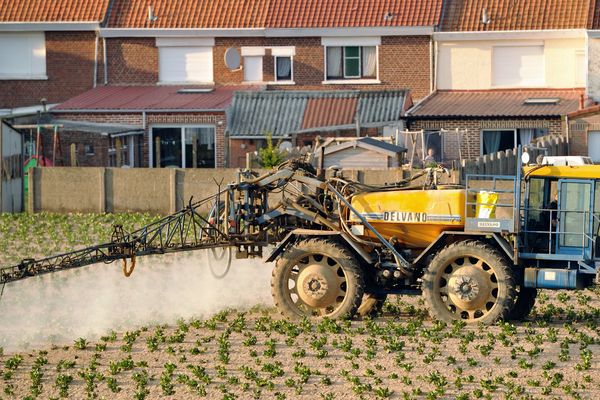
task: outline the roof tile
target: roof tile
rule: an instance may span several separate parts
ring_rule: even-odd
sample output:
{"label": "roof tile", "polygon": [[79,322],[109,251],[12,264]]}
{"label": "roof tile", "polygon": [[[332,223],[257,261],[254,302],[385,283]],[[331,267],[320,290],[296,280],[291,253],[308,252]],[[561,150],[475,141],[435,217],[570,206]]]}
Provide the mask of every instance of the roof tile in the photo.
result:
{"label": "roof tile", "polygon": [[109,2],[109,0],[51,0],[0,0],[0,22],[99,22],[104,20]]}
{"label": "roof tile", "polygon": [[[522,30],[575,29],[586,29],[592,22],[596,0],[446,0],[442,16],[441,31],[489,31]],[[487,13],[490,21],[487,25],[481,22],[484,9]]]}
{"label": "roof tile", "polygon": [[[255,0],[154,0],[115,0],[110,16],[108,26],[112,28],[300,28],[414,26],[432,26],[438,24],[442,6],[442,0]],[[153,22],[148,20],[148,4],[153,6],[153,14],[158,18]],[[387,13],[391,13],[391,18],[383,18]]]}
{"label": "roof tile", "polygon": [[[115,0],[109,16],[108,27],[113,28],[257,28],[265,26],[267,10],[270,0],[153,0],[149,2],[145,0]],[[151,22],[148,18],[148,5],[152,5],[152,10],[156,20]]]}
{"label": "roof tile", "polygon": [[[438,24],[443,0],[431,0],[427,1],[419,0],[272,0],[269,9],[267,26],[271,28],[301,28],[354,27],[417,26],[433,26]],[[391,15],[391,18],[386,18],[385,15]]]}

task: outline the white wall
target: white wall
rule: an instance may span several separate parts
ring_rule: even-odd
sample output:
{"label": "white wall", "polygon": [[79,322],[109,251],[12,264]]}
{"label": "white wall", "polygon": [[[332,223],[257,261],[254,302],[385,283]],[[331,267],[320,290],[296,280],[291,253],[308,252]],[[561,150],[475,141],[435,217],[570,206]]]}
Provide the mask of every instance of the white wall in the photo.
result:
{"label": "white wall", "polygon": [[488,89],[493,88],[492,81],[493,46],[505,45],[519,46],[524,45],[544,45],[544,56],[545,88],[566,88],[581,87],[585,86],[581,80],[581,72],[577,74],[578,52],[581,62],[581,51],[585,52],[585,38],[575,39],[557,39],[525,41],[513,40],[495,40],[438,42],[438,55],[437,88],[441,90],[465,90]]}

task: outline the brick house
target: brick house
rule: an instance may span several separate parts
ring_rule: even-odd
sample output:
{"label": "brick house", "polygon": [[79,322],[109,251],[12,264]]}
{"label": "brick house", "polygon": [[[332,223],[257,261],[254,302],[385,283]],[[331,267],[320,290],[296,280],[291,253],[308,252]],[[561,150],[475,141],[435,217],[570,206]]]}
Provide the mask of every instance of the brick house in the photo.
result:
{"label": "brick house", "polygon": [[[101,53],[107,56],[100,61],[98,80],[102,85],[68,101],[53,110],[52,121],[59,121],[64,128],[63,146],[88,138],[87,151],[79,149],[81,165],[113,165],[116,140],[126,129],[128,138],[119,140],[122,151],[129,153],[126,166],[155,166],[157,131],[164,138],[168,129],[179,130],[179,160],[169,166],[189,167],[184,157],[188,130],[212,128],[216,161],[202,166],[240,166],[239,144],[233,149],[227,133],[226,102],[219,102],[222,93],[234,90],[291,91],[377,91],[408,89],[416,99],[427,97],[433,86],[432,34],[440,18],[442,0],[419,2],[404,0],[367,2],[334,0],[318,1],[215,0],[153,1],[151,7],[143,0],[112,0],[105,22],[99,30]],[[169,110],[168,101],[179,104],[181,98],[194,96],[203,104],[219,103],[219,109],[190,109]],[[137,104],[133,110],[118,98],[124,96],[167,96],[167,103]],[[225,62],[225,53],[241,56],[239,68],[229,68]],[[176,93],[189,88],[197,93]],[[74,130],[88,128],[89,135]],[[262,139],[256,138],[255,145],[261,146]],[[114,124],[124,124],[120,132]],[[106,105],[117,108],[97,108]]]}
{"label": "brick house", "polygon": [[[508,0],[485,2],[474,0],[445,0],[439,32],[433,34],[435,42],[435,85],[433,93],[408,112],[410,129],[425,129],[426,148],[434,148],[442,161],[447,161],[463,157],[473,157],[526,144],[538,136],[567,133],[566,116],[585,105],[583,100],[586,84],[586,29],[595,12],[595,1],[587,0],[565,1],[537,0],[526,2],[515,2]],[[462,129],[464,135],[443,135],[440,131]]]}
{"label": "brick house", "polygon": [[13,114],[13,109],[41,105],[41,99],[45,99],[48,105],[64,101],[94,87],[98,76],[98,61],[101,54],[98,48],[99,42],[97,32],[106,15],[109,0],[57,0],[53,1],[33,0],[5,0],[0,6],[0,114]]}

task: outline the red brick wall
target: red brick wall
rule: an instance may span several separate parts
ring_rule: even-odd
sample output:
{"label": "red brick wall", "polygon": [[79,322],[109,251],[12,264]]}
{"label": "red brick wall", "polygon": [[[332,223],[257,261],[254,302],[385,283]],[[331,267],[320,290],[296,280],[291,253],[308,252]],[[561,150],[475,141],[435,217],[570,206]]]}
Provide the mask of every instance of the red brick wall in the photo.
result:
{"label": "red brick wall", "polygon": [[[324,77],[324,49],[320,37],[296,38],[216,38],[213,53],[214,79],[217,85],[239,85],[243,83],[243,69],[231,71],[225,66],[224,57],[225,51],[230,47],[239,48],[246,46],[295,46],[296,52],[293,65],[295,85],[269,85],[269,89],[302,90],[333,90],[356,89],[372,90],[401,89],[407,88],[413,90],[413,98],[419,99],[429,94],[431,74],[429,36],[411,36],[405,37],[382,37],[382,43],[379,49],[379,58],[380,84],[366,85],[322,85]],[[155,84],[158,80],[158,52],[154,38],[120,38],[108,40],[108,74],[110,84]],[[274,73],[273,58],[268,49],[263,59],[263,82],[272,82]]]}
{"label": "red brick wall", "polygon": [[[141,149],[142,156],[141,167],[149,167],[149,132],[151,127],[156,124],[165,125],[191,125],[198,124],[216,126],[216,151],[217,167],[226,167],[226,153],[225,130],[226,118],[224,113],[192,113],[188,114],[176,113],[148,113],[146,117],[146,131]],[[143,126],[142,113],[131,114],[119,113],[94,113],[82,114],[55,114],[56,118],[91,122],[121,124]],[[105,138],[98,134],[64,132],[61,136],[61,141],[70,144],[71,142],[86,143],[87,139],[100,149],[93,158],[89,160],[87,166],[106,166],[108,158],[108,139],[105,143],[97,140]],[[69,154],[67,148],[63,145],[63,154],[68,158]]]}
{"label": "red brick wall", "polygon": [[148,84],[152,85],[158,83],[158,50],[155,44],[155,38],[115,38],[113,39],[107,39],[107,57],[108,63],[107,67],[108,79],[109,84],[114,85],[139,84]]}
{"label": "red brick wall", "polygon": [[452,132],[447,133],[442,138],[442,146],[443,156],[445,160],[451,160],[458,159],[459,151],[458,152],[459,144],[463,159],[474,158],[481,155],[481,130],[486,129],[508,129],[531,128],[547,128],[549,134],[558,135],[563,134],[564,130],[563,122],[558,118],[552,119],[513,119],[507,120],[493,119],[479,120],[475,119],[455,120],[409,120],[408,124],[409,130],[413,131],[422,129],[427,130],[438,130],[442,129],[451,130],[457,129],[462,130],[466,130],[465,135],[459,139],[457,135]]}
{"label": "red brick wall", "polygon": [[46,62],[47,80],[0,80],[0,108],[9,108],[35,105],[39,105],[42,98],[46,98],[49,103],[58,103],[75,96],[93,87],[95,47],[95,32],[46,32]]}

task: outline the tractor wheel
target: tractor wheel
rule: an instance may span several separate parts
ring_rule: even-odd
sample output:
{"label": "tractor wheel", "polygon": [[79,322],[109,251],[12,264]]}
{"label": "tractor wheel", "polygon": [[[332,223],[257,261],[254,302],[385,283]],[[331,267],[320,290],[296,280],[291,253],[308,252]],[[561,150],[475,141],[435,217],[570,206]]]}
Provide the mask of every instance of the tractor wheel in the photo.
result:
{"label": "tractor wheel", "polygon": [[337,318],[354,316],[360,305],[364,290],[364,280],[363,273],[353,255],[345,248],[335,242],[319,239],[308,239],[298,243],[284,252],[277,262],[272,274],[272,293],[276,306],[285,317],[292,319],[299,319],[305,316]]}
{"label": "tractor wheel", "polygon": [[377,316],[377,315],[381,314],[387,295],[383,294],[383,295],[368,293],[364,293],[361,303],[356,313],[359,318],[364,318],[368,317],[372,318]]}
{"label": "tractor wheel", "polygon": [[482,242],[470,240],[455,243],[442,249],[432,260],[423,277],[423,296],[432,317],[447,322],[462,320],[468,323],[476,323],[491,324],[498,320],[507,318],[515,300],[515,284],[510,265],[502,255],[493,247]]}
{"label": "tractor wheel", "polygon": [[529,288],[518,286],[516,289],[516,299],[513,307],[508,316],[508,319],[513,320],[522,320],[526,318],[530,313],[535,305],[535,301],[537,294],[537,288]]}

